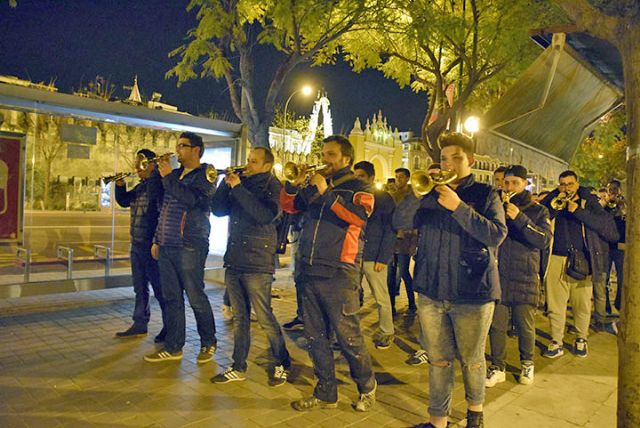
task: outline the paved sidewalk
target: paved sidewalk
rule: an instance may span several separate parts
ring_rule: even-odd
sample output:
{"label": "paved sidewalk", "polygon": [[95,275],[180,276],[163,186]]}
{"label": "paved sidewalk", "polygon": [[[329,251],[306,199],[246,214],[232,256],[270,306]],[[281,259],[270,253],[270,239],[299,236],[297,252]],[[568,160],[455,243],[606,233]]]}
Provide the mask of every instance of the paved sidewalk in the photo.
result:
{"label": "paved sidewalk", "polygon": [[[118,289],[0,300],[0,427],[183,427],[347,427],[408,427],[426,420],[428,366],[411,367],[403,363],[409,353],[417,349],[418,321],[403,316],[407,299],[398,299],[397,339],[389,350],[376,350],[369,339],[375,328],[376,312],[367,293],[362,313],[364,330],[373,359],[379,385],[376,406],[371,413],[356,413],[350,403],[357,398],[357,391],[348,374],[348,367],[343,357],[336,352],[340,396],[339,409],[302,413],[292,410],[289,402],[312,393],[314,379],[303,333],[287,332],[287,341],[294,363],[289,384],[275,388],[267,386],[268,343],[258,324],[252,323],[252,344],[246,381],[223,385],[212,385],[208,379],[230,365],[232,352],[231,324],[224,322],[220,308],[224,288],[218,284],[208,284],[206,291],[214,307],[219,348],[212,363],[197,366],[195,359],[200,345],[192,312],[187,305],[187,343],[182,361],[159,364],[143,363],[142,356],[155,348],[153,338],[160,328],[159,308],[154,300],[149,335],[139,339],[117,340],[112,336],[129,325],[133,304],[132,289]],[[582,360],[566,350],[563,358],[551,360],[536,355],[535,383],[531,386],[518,385],[512,374],[519,373],[519,367],[508,367],[512,372],[506,382],[487,390],[485,418],[487,428],[615,427],[617,356],[615,336],[598,332],[589,339],[589,356]],[[281,323],[291,320],[295,313],[295,292],[289,271],[282,269],[274,286],[281,298],[273,301],[274,312]],[[453,427],[465,414],[464,393],[458,366],[454,398]],[[538,316],[539,348],[549,342],[547,319]],[[509,339],[509,363],[517,365],[517,340]]]}

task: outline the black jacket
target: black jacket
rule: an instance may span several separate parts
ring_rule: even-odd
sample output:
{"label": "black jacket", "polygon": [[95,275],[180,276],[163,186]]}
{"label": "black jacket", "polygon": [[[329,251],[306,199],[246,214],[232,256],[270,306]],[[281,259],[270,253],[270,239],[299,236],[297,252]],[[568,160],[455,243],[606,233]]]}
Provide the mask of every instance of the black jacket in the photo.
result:
{"label": "black jacket", "polygon": [[418,252],[416,258],[413,286],[416,291],[438,301],[445,300],[458,303],[481,303],[500,300],[501,295],[498,270],[497,249],[504,239],[507,233],[504,210],[497,190],[491,186],[476,182],[472,174],[461,180],[456,191],[462,202],[454,212],[448,211],[437,202],[438,194],[434,191],[423,197],[415,217],[415,225],[419,232]]}
{"label": "black jacket", "polygon": [[520,209],[520,213],[512,220],[507,217],[506,222],[508,229],[508,234],[505,240],[499,248],[499,263],[500,283],[502,291],[502,304],[529,304],[534,305],[538,304],[540,278],[539,274],[541,251],[549,246],[552,235],[548,209],[531,201],[531,195],[527,190],[512,197],[510,201]]}
{"label": "black jacket", "polygon": [[550,203],[559,193],[558,188],[548,194],[540,203],[549,209],[551,219],[555,220],[554,231],[554,239],[560,229],[565,227],[566,222],[574,219],[584,225],[585,241],[593,276],[598,277],[606,273],[608,260],[609,242],[617,242],[619,237],[615,222],[612,216],[605,211],[598,201],[597,197],[586,188],[580,186],[577,193],[579,198],[578,202],[579,206],[574,213],[569,213],[566,209],[560,212],[551,208]]}
{"label": "black jacket", "polygon": [[275,221],[280,215],[279,197],[281,186],[280,182],[270,173],[261,173],[248,177],[241,177],[241,184],[231,188],[223,181],[213,197],[211,204],[211,210],[217,217],[230,216],[228,241],[224,261],[225,266],[236,272],[275,273],[276,230]]}
{"label": "black jacket", "polygon": [[163,189],[160,176],[157,171],[154,171],[151,176],[143,180],[127,192],[126,185],[121,186],[115,185],[115,197],[118,204],[123,207],[130,207],[130,227],[131,243],[134,245],[151,246],[158,221],[159,209],[162,203]]}
{"label": "black jacket", "polygon": [[380,191],[374,191],[375,205],[372,215],[368,220],[364,235],[365,239],[364,253],[363,256],[364,261],[370,261],[388,264],[392,256],[396,239],[395,234],[392,228],[391,221],[394,212],[395,202],[389,193]]}
{"label": "black jacket", "polygon": [[303,225],[298,243],[297,259],[308,272],[303,273],[314,275],[330,272],[334,268],[355,272],[359,272],[364,242],[363,233],[367,220],[374,208],[374,197],[368,185],[355,178],[349,168],[346,167],[327,178],[328,188],[324,194],[320,195],[316,186],[312,185],[299,189],[287,182],[281,193],[280,199],[283,210],[290,213],[304,212]]}

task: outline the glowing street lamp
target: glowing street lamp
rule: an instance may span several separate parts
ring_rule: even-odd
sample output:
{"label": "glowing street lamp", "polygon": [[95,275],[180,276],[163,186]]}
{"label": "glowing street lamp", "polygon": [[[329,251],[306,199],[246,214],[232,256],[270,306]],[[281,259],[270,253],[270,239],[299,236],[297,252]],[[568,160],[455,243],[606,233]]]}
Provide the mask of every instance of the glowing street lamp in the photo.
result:
{"label": "glowing street lamp", "polygon": [[480,128],[479,123],[479,118],[475,116],[470,116],[465,120],[464,125],[464,127],[466,131],[473,135],[474,134],[478,132]]}
{"label": "glowing street lamp", "polygon": [[[285,133],[287,128],[287,112],[289,103],[296,94],[301,92],[305,96],[310,96],[313,92],[313,88],[309,85],[304,85],[303,87],[298,89],[291,93],[291,94],[288,98],[285,103],[284,112],[283,129],[283,133]],[[284,145],[284,140],[283,143]]]}

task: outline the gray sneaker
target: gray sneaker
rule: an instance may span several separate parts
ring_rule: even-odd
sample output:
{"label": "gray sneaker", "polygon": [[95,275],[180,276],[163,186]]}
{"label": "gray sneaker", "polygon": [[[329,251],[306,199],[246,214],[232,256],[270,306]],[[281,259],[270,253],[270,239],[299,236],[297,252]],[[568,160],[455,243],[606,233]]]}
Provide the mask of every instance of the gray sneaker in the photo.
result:
{"label": "gray sneaker", "polygon": [[211,345],[209,346],[205,346],[201,347],[201,349],[197,357],[197,362],[198,364],[202,364],[211,361],[216,350],[216,345]]}
{"label": "gray sneaker", "polygon": [[366,393],[361,393],[358,401],[353,404],[353,408],[357,411],[362,412],[367,412],[372,408],[376,401],[375,395],[377,387],[377,382],[374,382],[374,388],[370,392]]}
{"label": "gray sneaker", "polygon": [[171,361],[178,361],[182,359],[183,355],[182,350],[175,353],[171,353],[163,349],[161,350],[144,356],[144,360],[151,363]]}
{"label": "gray sneaker", "polygon": [[337,402],[329,402],[321,400],[314,396],[310,396],[293,402],[291,404],[292,408],[298,411],[307,411],[317,409],[334,409],[338,407]]}

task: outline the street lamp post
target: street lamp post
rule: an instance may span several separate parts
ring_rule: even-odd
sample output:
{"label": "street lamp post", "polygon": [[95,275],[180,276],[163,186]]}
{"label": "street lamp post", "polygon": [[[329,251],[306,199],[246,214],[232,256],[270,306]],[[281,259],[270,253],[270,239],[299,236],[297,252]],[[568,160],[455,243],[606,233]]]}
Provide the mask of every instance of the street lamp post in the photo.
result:
{"label": "street lamp post", "polygon": [[283,144],[286,149],[286,135],[288,134],[287,129],[287,112],[289,103],[296,94],[300,92],[305,96],[309,96],[313,90],[311,86],[307,85],[292,92],[288,98],[285,103],[284,111],[283,128]]}

